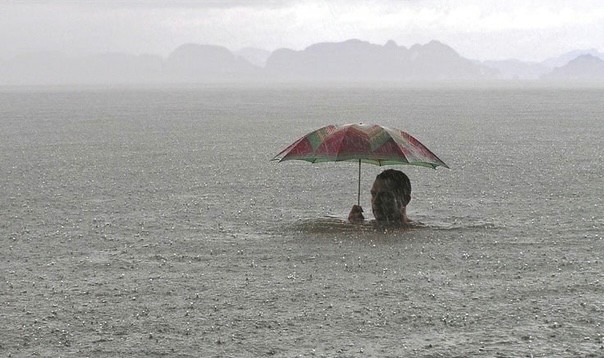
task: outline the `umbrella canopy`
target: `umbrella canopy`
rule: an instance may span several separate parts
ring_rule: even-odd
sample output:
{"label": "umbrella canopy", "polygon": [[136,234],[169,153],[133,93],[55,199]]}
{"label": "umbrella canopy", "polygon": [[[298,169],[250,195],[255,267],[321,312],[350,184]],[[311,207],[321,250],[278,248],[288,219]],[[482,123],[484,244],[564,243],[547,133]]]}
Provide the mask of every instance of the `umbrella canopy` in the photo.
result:
{"label": "umbrella canopy", "polygon": [[359,161],[359,182],[358,201],[360,205],[360,179],[362,162],[377,165],[413,165],[434,168],[441,166],[447,168],[449,167],[426,147],[411,135],[403,131],[373,124],[347,124],[343,125],[329,125],[309,133],[297,140],[275,156],[272,160],[284,161],[289,160],[302,160],[314,163],[336,161]]}

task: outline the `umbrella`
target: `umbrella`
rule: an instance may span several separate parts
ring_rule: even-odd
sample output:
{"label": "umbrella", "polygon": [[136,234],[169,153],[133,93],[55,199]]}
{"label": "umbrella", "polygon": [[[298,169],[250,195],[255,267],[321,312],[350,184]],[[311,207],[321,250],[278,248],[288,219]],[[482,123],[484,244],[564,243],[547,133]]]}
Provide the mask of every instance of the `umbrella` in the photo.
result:
{"label": "umbrella", "polygon": [[272,160],[282,161],[289,160],[302,160],[314,163],[338,161],[359,161],[358,205],[360,205],[360,193],[361,163],[368,163],[380,166],[401,164],[421,166],[433,168],[440,166],[450,168],[426,147],[407,132],[374,124],[364,124],[328,125],[309,133],[297,140],[275,156]]}

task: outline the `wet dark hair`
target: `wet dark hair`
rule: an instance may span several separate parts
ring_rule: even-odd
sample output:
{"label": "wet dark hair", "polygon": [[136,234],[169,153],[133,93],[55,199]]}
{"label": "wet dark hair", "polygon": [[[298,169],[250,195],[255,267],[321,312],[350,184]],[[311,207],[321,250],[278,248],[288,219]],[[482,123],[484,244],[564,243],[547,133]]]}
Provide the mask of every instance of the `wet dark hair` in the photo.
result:
{"label": "wet dark hair", "polygon": [[384,171],[377,175],[376,179],[380,179],[384,181],[387,181],[392,184],[393,189],[396,195],[400,198],[404,198],[404,205],[406,206],[410,200],[411,196],[411,184],[410,180],[406,174],[401,171],[392,169],[389,169]]}

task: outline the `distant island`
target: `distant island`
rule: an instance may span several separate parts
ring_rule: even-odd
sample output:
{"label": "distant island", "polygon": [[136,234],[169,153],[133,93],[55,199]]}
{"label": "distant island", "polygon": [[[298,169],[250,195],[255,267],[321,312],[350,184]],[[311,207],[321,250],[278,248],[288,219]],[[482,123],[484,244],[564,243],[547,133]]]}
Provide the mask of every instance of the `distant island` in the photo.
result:
{"label": "distant island", "polygon": [[553,80],[580,80],[584,81],[599,80],[604,80],[604,60],[591,54],[584,54],[586,55],[581,55],[571,60],[563,66],[554,68],[551,72],[544,75],[543,78]]}
{"label": "distant island", "polygon": [[341,42],[328,42],[314,44],[302,50],[279,49],[272,52],[248,47],[235,52],[221,46],[201,44],[185,44],[177,48],[165,58],[157,55],[135,55],[124,53],[107,53],[77,57],[68,56],[58,52],[31,53],[0,61],[0,85],[141,84],[192,84],[238,82],[343,82],[360,83],[365,82],[418,83],[503,81],[510,80],[589,82],[604,83],[604,54],[594,49],[573,51],[541,62],[525,62],[513,59],[502,61],[477,61],[462,57],[451,47],[438,41],[431,41],[425,44],[416,44],[408,48],[390,41],[381,45],[355,39]]}

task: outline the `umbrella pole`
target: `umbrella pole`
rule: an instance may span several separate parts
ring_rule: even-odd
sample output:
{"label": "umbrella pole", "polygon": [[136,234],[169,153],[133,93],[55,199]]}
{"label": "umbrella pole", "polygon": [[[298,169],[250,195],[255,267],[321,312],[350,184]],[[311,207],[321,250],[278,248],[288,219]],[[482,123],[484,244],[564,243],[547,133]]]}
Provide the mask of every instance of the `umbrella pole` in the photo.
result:
{"label": "umbrella pole", "polygon": [[360,205],[360,194],[361,176],[361,159],[359,159],[359,165],[358,186],[358,190],[357,205],[361,206]]}

